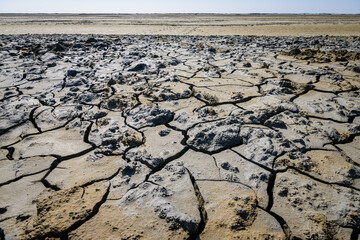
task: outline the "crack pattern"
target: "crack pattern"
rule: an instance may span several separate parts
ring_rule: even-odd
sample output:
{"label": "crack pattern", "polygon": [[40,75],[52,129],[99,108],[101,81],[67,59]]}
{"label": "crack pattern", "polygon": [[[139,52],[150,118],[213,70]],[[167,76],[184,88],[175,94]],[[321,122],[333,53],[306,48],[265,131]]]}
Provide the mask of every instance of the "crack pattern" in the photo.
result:
{"label": "crack pattern", "polygon": [[[4,51],[0,53],[1,68],[0,73],[1,104],[0,129],[0,169],[5,173],[0,179],[0,196],[5,196],[0,205],[0,239],[11,236],[15,239],[43,239],[49,237],[68,239],[85,237],[95,218],[108,217],[112,229],[98,228],[91,237],[101,236],[102,231],[113,232],[115,238],[121,224],[116,220],[125,218],[120,207],[153,195],[158,202],[147,201],[144,205],[154,207],[138,220],[144,226],[155,219],[169,227],[160,236],[185,236],[189,239],[199,239],[219,230],[231,238],[241,235],[258,238],[299,239],[336,238],[343,235],[350,239],[358,239],[360,211],[356,210],[360,197],[360,161],[358,144],[360,143],[359,56],[359,38],[319,37],[316,44],[313,38],[230,36],[125,36],[58,35],[20,36],[0,36],[0,43]],[[99,191],[103,193],[82,216],[74,216],[74,211],[61,216],[73,223],[56,229],[56,221],[49,224],[56,230],[43,229],[36,222],[45,214],[51,220],[63,206],[63,193],[73,201],[85,201]],[[60,204],[46,210],[40,205],[50,197],[59,198]],[[26,186],[28,194],[21,203],[16,198]],[[135,231],[128,238],[137,239],[150,234]],[[184,199],[193,199],[188,203],[178,203],[174,197],[183,194]],[[199,210],[199,217],[189,214],[194,208]],[[339,195],[344,200],[343,206],[336,201]],[[324,49],[313,51],[321,42]],[[328,202],[324,196],[333,191]],[[189,176],[190,181],[182,180],[184,174]],[[186,185],[177,188],[177,180]],[[214,188],[220,197],[213,193]]]}

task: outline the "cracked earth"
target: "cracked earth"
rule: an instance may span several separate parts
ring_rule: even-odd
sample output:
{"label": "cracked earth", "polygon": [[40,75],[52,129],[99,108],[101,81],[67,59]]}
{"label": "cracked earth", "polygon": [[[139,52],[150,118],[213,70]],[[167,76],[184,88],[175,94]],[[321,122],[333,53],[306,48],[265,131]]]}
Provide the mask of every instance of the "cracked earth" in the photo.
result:
{"label": "cracked earth", "polygon": [[4,36],[0,37],[0,86],[1,90],[0,135],[0,239],[351,239],[358,239],[360,230],[360,37],[225,37],[151,36],[26,35]]}

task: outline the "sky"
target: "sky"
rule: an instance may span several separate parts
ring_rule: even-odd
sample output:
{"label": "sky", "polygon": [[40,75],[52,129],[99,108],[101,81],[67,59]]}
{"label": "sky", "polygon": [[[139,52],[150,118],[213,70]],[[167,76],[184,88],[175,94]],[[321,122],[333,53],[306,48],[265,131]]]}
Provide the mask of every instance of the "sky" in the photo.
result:
{"label": "sky", "polygon": [[360,0],[0,0],[0,13],[348,13],[352,14],[356,13],[360,13]]}

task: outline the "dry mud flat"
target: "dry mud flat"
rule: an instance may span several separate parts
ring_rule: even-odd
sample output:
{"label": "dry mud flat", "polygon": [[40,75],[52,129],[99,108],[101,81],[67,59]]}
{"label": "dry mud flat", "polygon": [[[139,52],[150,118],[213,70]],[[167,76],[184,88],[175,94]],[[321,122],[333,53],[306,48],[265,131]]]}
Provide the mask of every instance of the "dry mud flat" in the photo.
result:
{"label": "dry mud flat", "polygon": [[153,35],[199,35],[204,36],[213,35],[243,35],[288,36],[316,36],[320,35],[343,36],[360,36],[360,14],[346,15],[321,14],[317,15],[303,14],[0,14],[0,33],[5,34],[116,34]]}
{"label": "dry mud flat", "polygon": [[1,91],[0,144],[0,237],[7,239],[358,239],[360,228],[360,68],[360,37],[217,37],[28,35],[0,36],[0,85]]}

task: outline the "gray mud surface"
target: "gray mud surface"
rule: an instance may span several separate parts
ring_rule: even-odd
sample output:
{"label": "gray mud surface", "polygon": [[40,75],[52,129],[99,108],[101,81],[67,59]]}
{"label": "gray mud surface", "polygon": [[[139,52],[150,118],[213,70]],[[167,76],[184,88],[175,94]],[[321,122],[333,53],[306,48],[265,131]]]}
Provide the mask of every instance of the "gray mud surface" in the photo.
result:
{"label": "gray mud surface", "polygon": [[345,239],[354,240],[359,238],[360,225],[360,37],[267,37],[241,36],[235,37],[68,35],[1,35],[0,43],[0,239]]}

